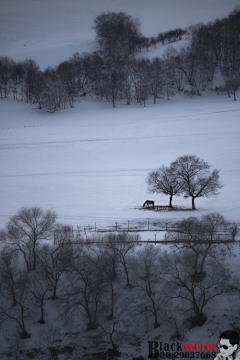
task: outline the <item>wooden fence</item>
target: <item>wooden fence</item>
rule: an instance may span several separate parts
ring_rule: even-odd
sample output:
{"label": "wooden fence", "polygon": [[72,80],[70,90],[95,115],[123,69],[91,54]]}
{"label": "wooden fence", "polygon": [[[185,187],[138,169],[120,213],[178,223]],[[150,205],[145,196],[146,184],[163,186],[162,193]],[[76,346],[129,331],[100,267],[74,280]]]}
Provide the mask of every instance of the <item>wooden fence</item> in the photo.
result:
{"label": "wooden fence", "polygon": [[[82,226],[78,226],[75,228],[69,226],[67,230],[69,230],[64,232],[64,239],[62,233],[59,229],[54,231],[54,245],[61,242],[82,243],[95,243],[100,240],[94,240],[93,234],[102,234],[102,240],[104,233],[115,233],[121,232],[136,233],[136,240],[133,241],[138,243],[136,244],[147,243],[162,244],[179,243],[179,241],[173,241],[175,240],[168,241],[163,238],[163,233],[168,232],[176,232],[181,231],[179,228],[178,223],[160,221],[158,222],[150,222],[149,220],[141,223],[141,227],[139,224],[131,227],[130,220],[123,224],[120,224],[116,222],[112,225],[98,227],[96,221],[94,225]],[[149,240],[140,240],[139,233],[143,233],[148,232],[154,233],[153,239]],[[213,241],[210,243],[217,243],[215,244],[226,243],[235,243],[238,241],[231,239],[226,239],[217,241]],[[219,235],[224,235],[224,233],[219,232]],[[181,242],[182,243],[186,242],[183,239]],[[201,243],[205,243],[202,240]],[[159,235],[162,233],[162,236]],[[98,237],[101,239],[101,236]],[[239,244],[240,247],[240,241]]]}

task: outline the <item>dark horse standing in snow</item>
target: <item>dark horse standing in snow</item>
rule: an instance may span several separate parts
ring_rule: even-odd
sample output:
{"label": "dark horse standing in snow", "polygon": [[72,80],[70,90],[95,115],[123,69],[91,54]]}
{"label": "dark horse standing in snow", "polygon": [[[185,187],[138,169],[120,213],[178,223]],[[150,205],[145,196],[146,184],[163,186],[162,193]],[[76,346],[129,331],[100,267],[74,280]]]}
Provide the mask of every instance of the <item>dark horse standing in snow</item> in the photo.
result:
{"label": "dark horse standing in snow", "polygon": [[146,204],[147,206],[152,205],[154,209],[154,201],[150,200],[146,200],[143,205],[144,208]]}

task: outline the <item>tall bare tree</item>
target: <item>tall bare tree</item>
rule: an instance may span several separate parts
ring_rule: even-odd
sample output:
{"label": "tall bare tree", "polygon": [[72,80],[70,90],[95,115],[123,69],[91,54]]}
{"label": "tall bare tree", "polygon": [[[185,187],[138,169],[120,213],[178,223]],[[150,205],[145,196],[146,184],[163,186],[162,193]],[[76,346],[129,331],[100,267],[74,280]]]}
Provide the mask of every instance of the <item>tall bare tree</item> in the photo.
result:
{"label": "tall bare tree", "polygon": [[150,172],[146,180],[146,182],[148,186],[148,192],[151,193],[161,193],[159,194],[169,195],[169,207],[172,207],[172,202],[173,196],[177,195],[178,197],[183,191],[183,183],[179,177],[174,173],[170,167],[168,167],[162,166],[162,167],[155,171]]}
{"label": "tall bare tree", "polygon": [[225,82],[223,88],[229,95],[232,94],[234,95],[234,101],[236,101],[236,93],[240,87],[240,76],[238,75],[234,75],[236,76],[229,76],[229,77],[225,79]]}
{"label": "tall bare tree", "polygon": [[123,268],[126,275],[126,278],[127,282],[125,286],[129,286],[129,287],[133,286],[130,281],[130,273],[132,276],[132,259],[131,255],[132,255],[136,246],[136,243],[138,239],[138,235],[132,235],[128,233],[124,232],[123,233],[119,233],[117,237],[117,242],[115,245],[117,249],[117,251],[119,255],[119,261]]}
{"label": "tall bare tree", "polygon": [[57,217],[57,214],[53,211],[49,210],[45,211],[39,207],[29,207],[31,208],[24,207],[15,215],[11,217],[7,225],[7,233],[8,237],[14,245],[18,251],[20,251],[23,256],[28,270],[36,270],[37,254],[37,247],[40,240],[47,239],[52,233],[53,227]]}
{"label": "tall bare tree", "polygon": [[154,328],[159,327],[163,312],[163,299],[161,295],[161,288],[163,283],[161,277],[161,269],[160,252],[159,248],[155,249],[152,245],[146,247],[141,251],[138,252],[138,256],[134,267],[135,293],[137,297],[134,300],[133,310],[133,314],[138,318],[139,316],[145,319],[146,323],[149,319],[153,319]]}
{"label": "tall bare tree", "polygon": [[66,273],[67,277],[67,288],[66,288],[64,312],[68,318],[75,316],[83,315],[88,321],[88,328],[91,329],[99,327],[99,314],[102,310],[102,298],[106,288],[106,284],[104,282],[104,276],[101,270],[101,255],[88,245],[86,246],[76,247],[74,256],[69,267],[68,268]]}
{"label": "tall bare tree", "polygon": [[191,259],[190,261],[192,269],[192,277],[196,280],[202,280],[206,275],[206,264],[216,261],[223,262],[226,256],[226,250],[228,250],[231,255],[231,247],[228,241],[232,240],[232,236],[233,224],[228,223],[220,213],[211,213],[204,216],[200,219],[192,217],[184,219],[178,224],[178,228],[167,232],[166,238],[169,242],[174,240],[172,247],[174,252],[180,252],[184,249],[188,251],[191,255]]}
{"label": "tall bare tree", "polygon": [[104,13],[96,17],[94,21],[94,26],[96,33],[96,38],[99,44],[106,53],[110,54],[127,55],[135,52],[141,35],[140,30],[140,23],[138,19],[135,19],[131,16],[121,12],[117,13],[110,12]]}
{"label": "tall bare tree", "polygon": [[185,197],[191,197],[192,201],[192,209],[195,210],[195,199],[199,197],[209,197],[218,195],[220,190],[223,186],[219,179],[219,174],[220,170],[215,169],[210,173],[210,165],[205,161],[195,156],[190,155],[186,155],[178,158],[178,159],[171,163],[171,167],[172,171],[177,178],[182,182],[183,182],[183,186]]}
{"label": "tall bare tree", "polygon": [[38,253],[39,266],[43,275],[42,274],[42,278],[45,278],[45,283],[48,284],[52,291],[52,299],[57,301],[58,297],[57,289],[58,290],[60,280],[63,276],[70,264],[72,256],[72,248],[70,244],[64,245],[66,244],[62,243],[57,245],[53,246],[46,245],[42,246]]}
{"label": "tall bare tree", "polygon": [[32,319],[35,309],[33,298],[30,291],[30,273],[26,270],[22,270],[18,262],[15,263],[16,257],[13,251],[8,249],[4,249],[0,258],[0,289],[1,293],[0,302],[0,325],[4,322],[11,322],[16,324],[20,330],[20,334],[21,338],[26,338],[30,337],[30,334],[27,330],[27,321]]}
{"label": "tall bare tree", "polygon": [[226,293],[230,294],[234,289],[234,284],[236,284],[236,280],[232,278],[231,272],[227,265],[212,258],[205,268],[206,272],[206,277],[198,279],[194,275],[195,261],[194,257],[196,256],[191,249],[183,249],[176,253],[172,252],[165,255],[162,259],[163,278],[166,284],[166,291],[169,298],[178,300],[179,310],[194,315],[195,325],[203,325],[207,319],[206,306],[217,298]]}

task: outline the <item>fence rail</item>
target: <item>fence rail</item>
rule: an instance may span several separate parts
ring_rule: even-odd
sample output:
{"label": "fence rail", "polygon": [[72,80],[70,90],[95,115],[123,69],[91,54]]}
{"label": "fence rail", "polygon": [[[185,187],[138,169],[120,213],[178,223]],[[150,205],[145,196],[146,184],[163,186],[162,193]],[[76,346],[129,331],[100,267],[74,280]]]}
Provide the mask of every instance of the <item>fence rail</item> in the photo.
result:
{"label": "fence rail", "polygon": [[[168,222],[164,221],[154,222],[150,222],[149,220],[133,226],[130,226],[130,221],[127,221],[127,223],[120,223],[116,222],[112,225],[97,227],[97,224],[84,226],[78,226],[74,229],[72,226],[68,226],[64,234],[59,230],[54,230],[54,244],[63,242],[80,243],[96,243],[100,240],[94,240],[92,235],[97,233],[101,234],[108,233],[124,232],[135,233],[137,234],[137,240],[134,242],[141,243],[150,243],[161,244],[180,243],[180,240],[173,240],[157,239],[157,235],[167,231],[168,232],[182,232],[180,228],[178,223]],[[141,233],[145,233],[147,232],[154,233],[154,240],[140,240],[138,236],[140,232]],[[219,244],[222,243],[234,243],[239,242],[233,238],[229,239],[224,238],[217,241],[211,241],[211,243]],[[219,236],[227,234],[224,231],[218,231]],[[198,243],[209,243],[209,241],[203,241],[203,240]],[[187,242],[189,241],[182,240],[181,243]],[[103,234],[102,237],[103,240]],[[240,241],[239,244],[240,247]]]}
{"label": "fence rail", "polygon": [[[147,244],[161,244],[165,245],[176,244],[185,244],[183,243],[189,244],[189,241],[183,241],[185,240],[178,241],[172,240],[174,241],[162,240],[156,240],[156,237],[155,240],[139,240],[128,241],[128,243],[136,243],[136,245]],[[85,241],[74,239],[73,240],[64,242],[64,244],[80,244],[84,245],[91,244],[99,244],[103,241],[99,240],[91,240],[91,238],[90,238]],[[223,240],[221,241],[211,241],[211,244],[217,244],[215,245],[226,244],[238,244],[240,248],[240,240]],[[209,241],[191,241],[191,243],[202,244],[209,244]],[[120,242],[118,241],[114,242],[111,242],[111,244],[118,243]],[[57,245],[57,241],[53,243]]]}
{"label": "fence rail", "polygon": [[126,224],[115,222],[114,225],[104,225],[106,226],[101,225],[101,227],[98,227],[96,221],[94,225],[81,226],[77,226],[77,230],[72,227],[71,228],[73,233],[77,232],[79,233],[83,232],[85,233],[88,231],[92,232],[93,231],[98,232],[131,231],[137,232],[146,231],[161,231],[172,230],[174,231],[179,228],[178,224],[176,223],[172,224],[169,222],[164,221],[158,222],[150,222],[149,220],[139,225],[131,226],[129,221],[128,220]]}

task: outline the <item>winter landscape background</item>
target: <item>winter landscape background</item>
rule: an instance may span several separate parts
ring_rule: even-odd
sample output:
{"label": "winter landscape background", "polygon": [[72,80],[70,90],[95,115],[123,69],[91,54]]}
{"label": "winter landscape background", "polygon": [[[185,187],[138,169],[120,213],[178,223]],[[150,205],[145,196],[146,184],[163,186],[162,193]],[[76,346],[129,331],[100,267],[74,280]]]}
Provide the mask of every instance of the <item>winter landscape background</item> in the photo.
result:
{"label": "winter landscape background", "polygon": [[[0,100],[1,173],[0,178],[1,203],[0,208],[0,229],[5,228],[8,220],[24,206],[36,206],[58,212],[58,221],[73,226],[101,225],[128,224],[146,223],[152,221],[174,222],[183,219],[186,215],[199,217],[214,212],[219,212],[229,221],[239,223],[240,205],[238,194],[240,165],[239,118],[240,109],[239,100],[233,102],[233,97],[208,92],[191,98],[183,94],[177,94],[168,101],[165,97],[154,104],[151,98],[146,101],[146,107],[135,102],[128,106],[125,101],[117,101],[115,109],[110,102],[92,97],[83,97],[75,102],[73,109],[68,108],[52,114],[44,110],[39,110],[37,105],[14,100],[10,97]],[[228,15],[240,1],[234,0],[191,1],[187,0],[130,0],[126,3],[118,0],[52,1],[0,0],[0,55],[9,57],[16,61],[22,61],[27,58],[36,60],[42,71],[49,66],[54,66],[65,60],[75,52],[91,52],[98,49],[93,24],[95,17],[105,11],[124,12],[140,20],[143,35],[149,37],[178,27],[184,28],[201,21],[205,24]],[[147,193],[146,178],[149,172],[163,165],[167,166],[178,157],[185,155],[195,155],[209,163],[213,168],[221,169],[220,178],[224,186],[217,197],[196,199],[197,211],[188,213],[184,212],[156,212],[139,210],[145,200],[151,197],[157,204],[168,205],[168,197]],[[220,316],[208,332],[207,327],[214,321],[210,316],[208,325],[192,329],[185,337],[185,341],[205,341],[208,335],[209,342],[216,341],[215,332],[229,325],[229,318],[223,320],[223,314],[233,307],[226,296],[218,305]],[[143,49],[137,56],[151,58],[162,55],[167,45],[158,44],[156,48]],[[170,340],[156,328],[143,339],[141,355],[147,357],[147,342],[160,334],[164,342]],[[190,207],[190,199],[174,198],[174,205]],[[186,38],[171,45],[179,49],[187,44]],[[238,259],[232,260],[235,273],[240,271]],[[215,77],[215,85],[221,85],[221,78]],[[144,234],[145,239],[154,235]],[[133,345],[129,352],[134,352]]]}
{"label": "winter landscape background", "polygon": [[[219,211],[233,221],[238,221],[239,207],[236,195],[232,190],[236,187],[239,171],[238,115],[239,105],[225,95],[216,96],[208,94],[190,99],[183,95],[174,96],[171,100],[161,99],[154,105],[152,99],[148,100],[146,109],[138,104],[126,106],[124,102],[117,103],[117,109],[112,109],[110,103],[84,98],[75,104],[75,110],[69,109],[53,114],[46,113],[37,110],[37,106],[30,106],[19,101],[15,102],[8,99],[1,102],[1,160],[2,166],[1,185],[2,197],[0,217],[1,227],[5,226],[9,216],[22,206],[31,206],[37,204],[42,207],[56,210],[62,222],[67,222],[73,225],[80,225],[85,222],[129,220],[141,217],[145,218],[146,214],[135,209],[152,195],[147,194],[145,180],[148,172],[163,165],[167,166],[178,157],[187,154],[193,154],[207,161],[214,168],[221,169],[221,179],[224,185],[220,195],[215,199],[198,199],[197,206],[200,212]],[[178,27],[183,28],[201,21],[205,23],[228,15],[238,3],[237,1],[187,2],[158,2],[148,1],[138,2],[130,1],[127,6],[117,1],[89,3],[84,1],[66,3],[62,1],[44,3],[19,1],[2,1],[1,20],[1,55],[8,56],[19,62],[27,58],[35,59],[42,69],[65,60],[76,51],[81,52],[92,51],[97,48],[93,26],[94,17],[105,11],[123,11],[140,19],[143,35],[150,36]],[[153,47],[147,52],[144,48],[137,56],[155,56],[163,53],[166,47],[158,44],[158,50]],[[155,194],[154,198],[157,203],[167,204],[167,199]],[[186,45],[186,40],[171,44],[179,48]],[[176,204],[187,205],[187,200],[174,199]],[[171,214],[173,218],[183,214]],[[164,213],[157,216],[169,216]]]}

